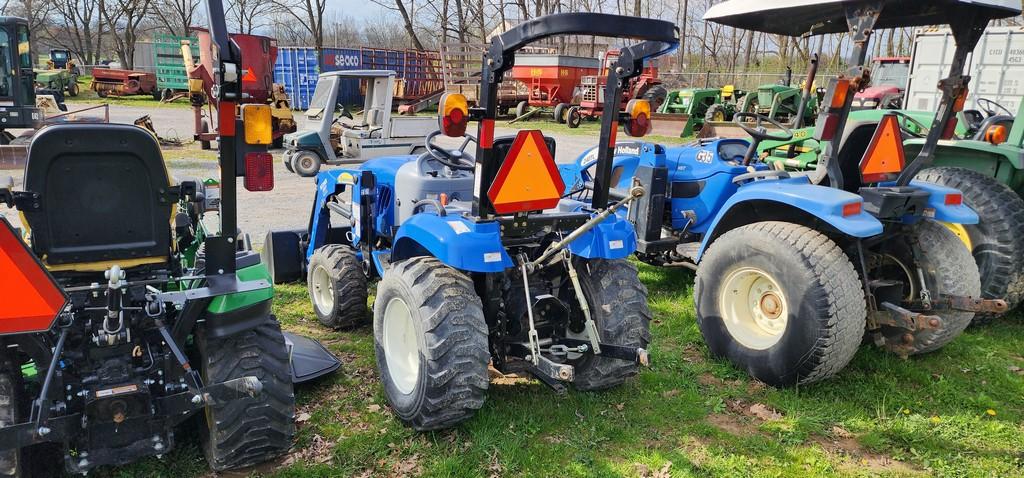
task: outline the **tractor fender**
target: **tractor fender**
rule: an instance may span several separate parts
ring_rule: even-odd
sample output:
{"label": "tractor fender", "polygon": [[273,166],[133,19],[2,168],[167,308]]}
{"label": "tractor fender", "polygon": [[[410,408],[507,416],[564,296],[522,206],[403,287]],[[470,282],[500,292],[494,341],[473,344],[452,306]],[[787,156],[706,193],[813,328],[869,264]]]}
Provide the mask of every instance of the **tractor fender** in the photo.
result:
{"label": "tractor fender", "polygon": [[909,185],[929,192],[928,205],[926,206],[934,211],[933,219],[944,222],[969,225],[978,224],[980,220],[976,212],[961,202],[958,204],[946,204],[946,196],[952,194],[962,194],[958,189],[948,187],[928,182],[912,180]]}
{"label": "tractor fender", "polygon": [[[570,243],[567,247],[572,254],[586,259],[619,259],[627,257],[635,251],[637,246],[635,229],[633,225],[627,218],[625,209],[620,209],[608,217]],[[576,212],[582,211],[584,207],[583,203],[567,208]],[[570,202],[563,199],[563,203]]]}
{"label": "tractor fender", "polygon": [[495,221],[475,222],[461,216],[453,215],[440,216],[434,213],[424,213],[414,215],[403,223],[395,236],[391,259],[394,262],[417,256],[432,256],[449,266],[459,270],[486,273],[500,272],[515,266],[502,245],[499,223]]}
{"label": "tractor fender", "polygon": [[[326,244],[328,232],[331,227],[330,213],[326,206],[330,197],[346,187],[356,187],[361,173],[357,170],[347,169],[333,169],[319,172],[315,178],[316,184],[316,193],[309,223],[309,242],[307,248],[304,252],[304,260],[308,261],[316,249]],[[361,233],[358,221],[352,221],[353,233],[356,238]]]}
{"label": "tractor fender", "polygon": [[808,177],[796,177],[787,179],[758,181],[741,186],[736,193],[731,196],[717,213],[702,241],[697,257],[699,261],[711,241],[725,231],[718,230],[721,221],[735,209],[744,207],[744,203],[759,202],[773,202],[799,209],[810,216],[825,222],[844,234],[859,238],[871,237],[882,233],[883,225],[878,219],[863,211],[847,216],[843,216],[843,206],[852,203],[862,203],[863,199],[858,195],[838,189],[810,184]]}

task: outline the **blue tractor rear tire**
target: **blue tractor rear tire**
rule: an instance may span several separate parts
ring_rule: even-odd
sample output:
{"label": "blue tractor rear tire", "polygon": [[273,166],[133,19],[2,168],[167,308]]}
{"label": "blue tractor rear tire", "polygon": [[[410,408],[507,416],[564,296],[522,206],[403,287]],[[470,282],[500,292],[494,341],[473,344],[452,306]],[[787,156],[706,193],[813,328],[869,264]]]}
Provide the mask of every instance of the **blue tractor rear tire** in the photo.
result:
{"label": "blue tractor rear tire", "polygon": [[852,263],[838,246],[826,236],[805,226],[783,222],[759,222],[728,231],[713,242],[699,264],[694,289],[698,326],[713,356],[723,357],[758,380],[774,386],[789,386],[820,381],[835,375],[849,363],[861,344],[866,324],[866,303],[860,279]]}

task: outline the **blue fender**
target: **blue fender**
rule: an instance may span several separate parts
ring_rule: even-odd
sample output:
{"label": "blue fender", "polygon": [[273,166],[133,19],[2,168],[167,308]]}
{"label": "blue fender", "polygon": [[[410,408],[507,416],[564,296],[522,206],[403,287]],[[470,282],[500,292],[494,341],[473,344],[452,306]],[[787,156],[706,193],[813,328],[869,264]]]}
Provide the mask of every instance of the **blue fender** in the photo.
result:
{"label": "blue fender", "polygon": [[979,223],[980,219],[976,212],[962,203],[954,205],[948,205],[945,203],[947,195],[962,194],[957,189],[922,181],[911,181],[909,185],[929,192],[928,207],[934,211],[933,219],[940,221],[951,223],[971,225]]}
{"label": "blue fender", "polygon": [[401,225],[395,237],[391,260],[396,261],[422,255],[431,255],[447,265],[459,270],[488,273],[502,271],[507,268],[514,267],[513,261],[504,249],[501,240],[499,223],[495,221],[475,222],[458,215],[439,216],[434,213],[421,213],[412,216]]}
{"label": "blue fender", "polygon": [[[637,244],[634,225],[626,219],[626,211],[623,207],[607,218],[569,244],[567,248],[574,255],[587,259],[619,259],[627,257],[635,252]],[[580,203],[573,208],[576,212],[584,209],[584,203]],[[569,202],[567,199],[562,202]]]}
{"label": "blue fender", "polygon": [[754,201],[772,201],[795,207],[829,224],[843,233],[854,237],[863,238],[874,236],[882,233],[883,225],[878,219],[863,211],[863,206],[859,213],[843,217],[842,211],[844,206],[851,203],[862,203],[863,199],[858,195],[830,187],[812,185],[807,177],[796,177],[788,179],[756,181],[742,186],[730,198],[719,211],[704,237],[697,257],[699,261],[708,246],[709,239],[713,237],[720,220],[727,215],[733,207],[743,207],[743,202]]}
{"label": "blue fender", "polygon": [[[317,186],[310,222],[310,232],[309,244],[305,253],[305,260],[308,261],[316,249],[324,245],[329,227],[330,214],[326,207],[327,200],[332,195],[342,190],[346,187],[356,187],[360,174],[359,170],[337,169],[319,172],[315,178]],[[353,221],[354,232],[358,233],[358,221]]]}

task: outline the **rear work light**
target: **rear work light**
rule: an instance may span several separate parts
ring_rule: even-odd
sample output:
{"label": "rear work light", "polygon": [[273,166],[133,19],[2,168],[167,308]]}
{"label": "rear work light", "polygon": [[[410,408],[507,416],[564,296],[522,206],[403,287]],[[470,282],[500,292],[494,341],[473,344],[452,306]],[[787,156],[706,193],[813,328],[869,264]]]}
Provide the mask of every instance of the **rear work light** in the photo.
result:
{"label": "rear work light", "polygon": [[469,119],[468,101],[464,95],[456,93],[447,93],[441,97],[439,105],[439,124],[441,132],[446,136],[453,137],[461,137],[465,135]]}
{"label": "rear work light", "polygon": [[632,99],[627,104],[625,114],[626,118],[623,124],[623,130],[628,136],[635,137],[642,137],[649,133],[652,129],[651,116],[651,108],[650,104],[647,100],[639,99]]}
{"label": "rear work light", "polygon": [[255,192],[269,191],[274,188],[273,157],[269,152],[251,152],[244,155],[245,167],[244,186],[247,190]]}

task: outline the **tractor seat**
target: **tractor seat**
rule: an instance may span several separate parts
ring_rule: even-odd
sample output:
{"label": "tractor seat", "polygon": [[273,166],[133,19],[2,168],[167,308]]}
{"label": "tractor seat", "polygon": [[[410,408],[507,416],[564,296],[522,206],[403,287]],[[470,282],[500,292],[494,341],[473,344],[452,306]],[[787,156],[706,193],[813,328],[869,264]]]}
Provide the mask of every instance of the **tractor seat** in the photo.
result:
{"label": "tractor seat", "polygon": [[24,189],[39,195],[38,208],[22,211],[24,226],[29,230],[33,250],[51,270],[89,272],[106,270],[115,263],[126,269],[142,265],[167,263],[170,259],[171,243],[170,219],[175,199],[169,194],[170,180],[158,143],[150,133],[136,126],[108,124],[69,124],[50,126],[39,131],[30,143],[24,178]]}

